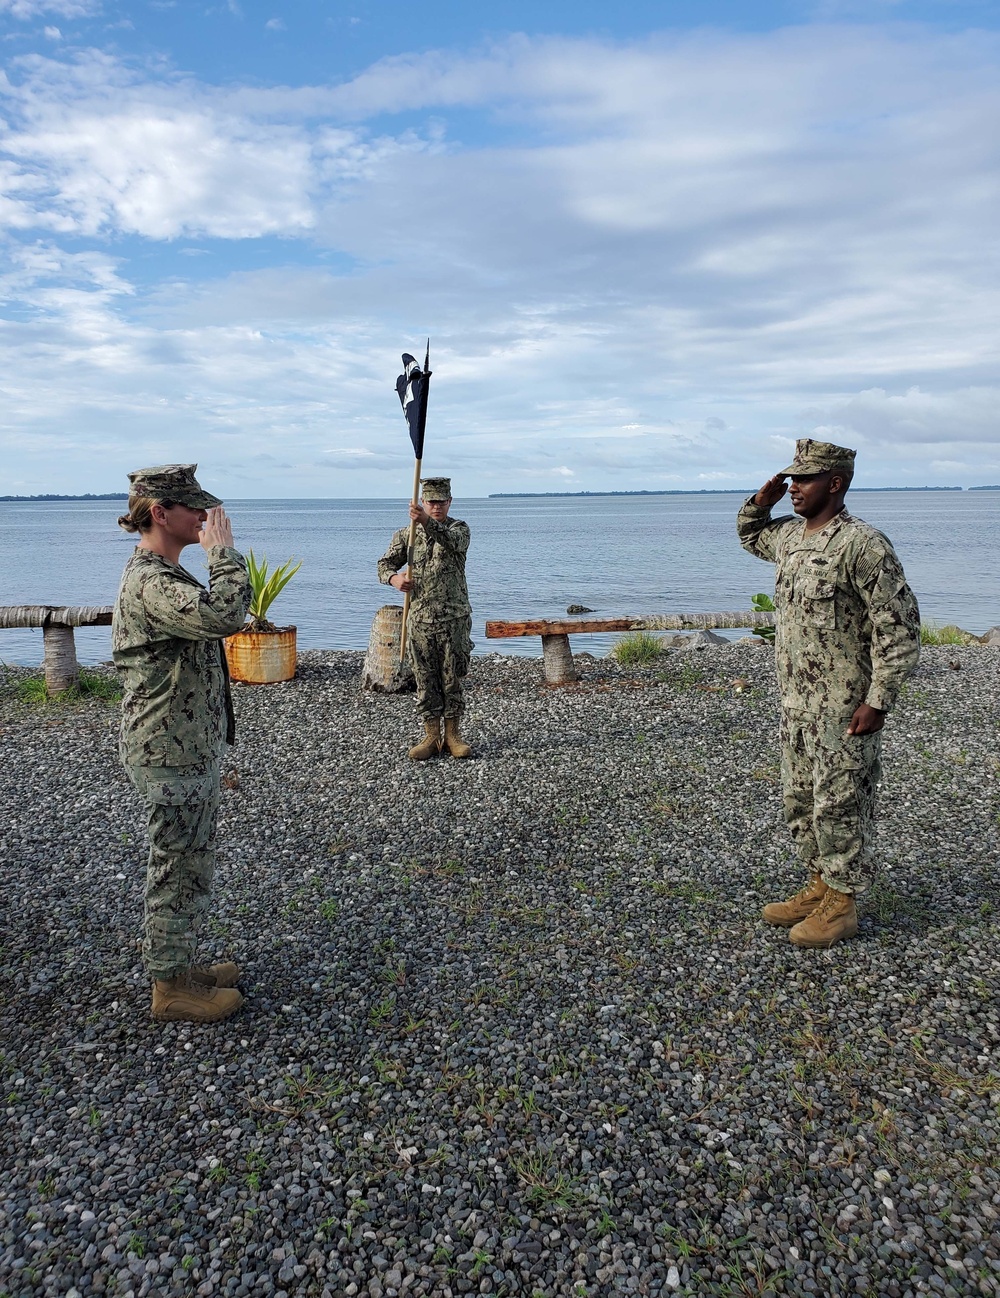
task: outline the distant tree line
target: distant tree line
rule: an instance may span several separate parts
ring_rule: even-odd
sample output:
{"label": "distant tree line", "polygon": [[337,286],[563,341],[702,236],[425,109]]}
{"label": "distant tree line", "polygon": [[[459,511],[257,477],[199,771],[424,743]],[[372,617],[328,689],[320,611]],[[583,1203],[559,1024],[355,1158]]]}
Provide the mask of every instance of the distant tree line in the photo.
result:
{"label": "distant tree line", "polygon": [[18,495],[0,495],[0,501],[9,502],[19,501],[24,502],[114,500],[128,500],[128,493],[120,492],[112,493],[87,493],[80,495],[46,494],[30,495],[26,496]]}
{"label": "distant tree line", "polygon": [[[569,497],[602,497],[684,495],[703,494],[752,495],[753,491],[729,488],[725,489],[661,489],[558,492],[520,492],[490,493],[489,499]],[[853,492],[960,491],[965,490],[959,486],[900,486],[896,487],[852,487]],[[1000,490],[1000,487],[988,486],[970,487],[969,490]]]}

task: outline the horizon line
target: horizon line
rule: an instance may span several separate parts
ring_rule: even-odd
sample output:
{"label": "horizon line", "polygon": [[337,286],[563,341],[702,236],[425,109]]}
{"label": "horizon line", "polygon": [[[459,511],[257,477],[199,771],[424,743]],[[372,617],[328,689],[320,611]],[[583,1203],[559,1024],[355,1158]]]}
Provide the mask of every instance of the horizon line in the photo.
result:
{"label": "horizon line", "polygon": [[[525,499],[719,494],[747,496],[754,493],[758,488],[733,488],[596,489],[583,489],[572,491],[545,491],[537,492],[519,491],[494,492],[484,495],[461,495],[454,498],[460,500]],[[0,503],[39,503],[128,501],[127,492],[70,494],[40,493],[29,495],[0,495]],[[854,492],[964,492],[1000,490],[1000,484],[977,484],[969,486],[924,484],[920,486],[853,486],[849,489]],[[232,502],[275,501],[353,501],[364,500],[397,502],[402,496],[269,496],[230,496]]]}

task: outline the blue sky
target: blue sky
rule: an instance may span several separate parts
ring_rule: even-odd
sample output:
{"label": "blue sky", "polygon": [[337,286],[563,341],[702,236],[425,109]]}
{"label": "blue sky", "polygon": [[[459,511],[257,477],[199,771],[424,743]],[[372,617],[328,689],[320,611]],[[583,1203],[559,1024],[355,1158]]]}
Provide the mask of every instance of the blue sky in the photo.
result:
{"label": "blue sky", "polygon": [[393,387],[401,353],[431,338],[434,372],[424,468],[453,476],[455,492],[746,487],[787,462],[797,436],[817,436],[858,447],[860,485],[1000,483],[998,248],[1000,120],[1000,10],[990,3],[712,3],[427,3],[115,3],[110,0],[0,0],[0,440],[0,494],[116,490],[128,469],[162,461],[199,461],[203,479],[223,496],[407,496],[412,456]]}

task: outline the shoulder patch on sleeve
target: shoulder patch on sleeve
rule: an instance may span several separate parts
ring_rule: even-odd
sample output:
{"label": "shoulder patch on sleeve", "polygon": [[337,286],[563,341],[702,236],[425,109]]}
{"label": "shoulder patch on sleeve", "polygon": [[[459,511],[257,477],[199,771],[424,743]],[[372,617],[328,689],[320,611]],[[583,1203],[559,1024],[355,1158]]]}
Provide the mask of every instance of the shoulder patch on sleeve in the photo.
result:
{"label": "shoulder patch on sleeve", "polygon": [[860,552],[856,565],[855,573],[858,583],[863,586],[869,585],[880,571],[885,560],[885,551],[879,547],[867,546]]}

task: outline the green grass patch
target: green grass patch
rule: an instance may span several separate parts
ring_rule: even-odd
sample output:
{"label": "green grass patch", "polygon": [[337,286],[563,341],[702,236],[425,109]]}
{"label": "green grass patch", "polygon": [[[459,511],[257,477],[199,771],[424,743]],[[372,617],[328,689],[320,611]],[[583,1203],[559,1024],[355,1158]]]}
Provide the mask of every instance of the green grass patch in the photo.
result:
{"label": "green grass patch", "polygon": [[686,881],[671,882],[662,880],[656,880],[649,883],[655,896],[676,899],[691,903],[695,903],[714,900],[716,895],[713,891],[705,889],[692,882]]}
{"label": "green grass patch", "polygon": [[92,699],[97,699],[109,702],[119,702],[122,697],[122,690],[117,678],[100,673],[81,669],[77,684],[57,696],[49,697],[43,673],[21,679],[14,684],[14,693],[18,700],[30,706],[66,706]]}
{"label": "green grass patch", "polygon": [[977,641],[978,637],[953,624],[940,626],[932,621],[921,623],[920,639],[922,645],[940,645],[963,646]]}
{"label": "green grass patch", "polygon": [[578,1179],[558,1170],[554,1155],[548,1151],[539,1151],[512,1158],[511,1165],[523,1188],[525,1200],[530,1207],[537,1212],[550,1213],[564,1213],[581,1206],[586,1200]]}
{"label": "green grass patch", "polygon": [[883,926],[893,925],[915,928],[924,927],[930,920],[931,912],[928,900],[920,896],[908,896],[891,887],[883,878],[879,878],[863,896],[863,911]]}
{"label": "green grass patch", "polygon": [[621,636],[610,651],[610,656],[622,666],[651,666],[658,660],[662,650],[662,644],[659,637],[645,630],[637,630]]}
{"label": "green grass patch", "polygon": [[668,669],[659,674],[658,678],[665,683],[677,687],[683,688],[697,686],[705,682],[705,671],[694,663],[684,656],[679,663],[675,662],[670,665]]}
{"label": "green grass patch", "polygon": [[19,681],[15,686],[16,697],[22,702],[35,705],[48,703],[48,697],[44,677],[32,677],[25,680]]}

